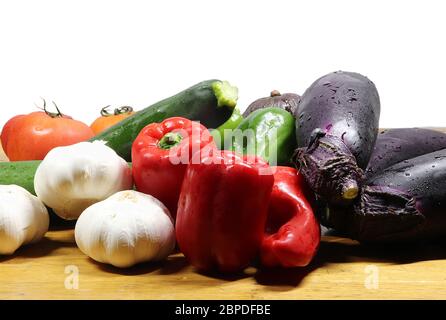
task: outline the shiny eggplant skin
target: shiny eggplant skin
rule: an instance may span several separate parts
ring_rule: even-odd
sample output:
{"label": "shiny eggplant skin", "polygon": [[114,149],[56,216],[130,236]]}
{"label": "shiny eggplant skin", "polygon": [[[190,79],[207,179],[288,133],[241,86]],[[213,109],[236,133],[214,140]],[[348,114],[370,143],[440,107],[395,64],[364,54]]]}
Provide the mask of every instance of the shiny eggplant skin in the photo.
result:
{"label": "shiny eggplant skin", "polygon": [[437,151],[446,148],[446,134],[437,130],[422,128],[395,128],[382,130],[378,135],[369,163],[365,171],[366,181],[372,178],[383,170],[399,162],[419,156],[428,153]]}
{"label": "shiny eggplant skin", "polygon": [[294,115],[296,109],[301,97],[297,94],[293,93],[287,93],[281,94],[278,90],[273,90],[268,97],[259,98],[250,104],[243,114],[243,117],[246,117],[253,112],[260,109],[271,107],[275,107],[283,109],[289,112]]}
{"label": "shiny eggplant skin", "polygon": [[329,225],[340,231],[347,233],[352,238],[364,242],[403,242],[425,240],[446,236],[446,148],[438,151],[426,154],[400,162],[386,169],[372,178],[362,190],[360,196],[350,208],[330,207],[328,214]]}
{"label": "shiny eggplant skin", "polygon": [[380,109],[380,101],[378,92],[372,81],[358,73],[337,71],[324,76],[315,81],[305,92],[302,97],[295,114],[296,122],[296,131],[298,147],[295,154],[295,161],[311,188],[322,198],[331,203],[351,202],[358,194],[363,177],[363,170],[367,165],[373,149],[378,132]]}

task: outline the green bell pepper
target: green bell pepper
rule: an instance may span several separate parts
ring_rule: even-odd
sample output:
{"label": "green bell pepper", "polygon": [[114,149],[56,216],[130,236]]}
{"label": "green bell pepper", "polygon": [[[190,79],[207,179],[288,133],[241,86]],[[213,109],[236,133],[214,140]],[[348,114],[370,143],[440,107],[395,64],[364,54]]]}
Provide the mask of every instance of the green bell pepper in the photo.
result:
{"label": "green bell pepper", "polygon": [[259,156],[272,165],[290,165],[292,156],[297,145],[295,135],[295,119],[290,113],[280,108],[274,107],[270,107],[262,109],[258,109],[247,116],[237,127],[233,132],[232,136],[225,139],[225,148],[245,155],[254,155]]}

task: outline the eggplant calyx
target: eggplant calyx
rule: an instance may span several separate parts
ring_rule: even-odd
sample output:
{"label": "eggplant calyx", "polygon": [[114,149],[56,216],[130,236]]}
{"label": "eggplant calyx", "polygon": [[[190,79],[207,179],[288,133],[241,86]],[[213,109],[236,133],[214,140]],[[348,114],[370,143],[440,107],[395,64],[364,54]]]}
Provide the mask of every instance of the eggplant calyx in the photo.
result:
{"label": "eggplant calyx", "polygon": [[416,208],[416,199],[405,193],[388,187],[380,186],[365,186],[361,192],[360,197],[354,206],[351,228],[351,236],[356,239],[362,242],[378,242],[397,241],[405,238],[409,234],[415,234],[418,227],[422,225],[425,220],[425,216]]}
{"label": "eggplant calyx", "polygon": [[324,137],[326,134],[326,132],[319,128],[315,128],[311,134],[307,148],[307,151],[312,150],[318,146],[320,138]]}
{"label": "eggplant calyx", "polygon": [[320,134],[314,139],[308,147],[298,148],[295,153],[294,159],[298,168],[305,178],[307,182],[314,192],[331,204],[347,204],[357,197],[359,190],[360,184],[363,180],[364,174],[362,169],[358,167],[356,160],[352,153],[338,137],[324,134],[321,138]]}

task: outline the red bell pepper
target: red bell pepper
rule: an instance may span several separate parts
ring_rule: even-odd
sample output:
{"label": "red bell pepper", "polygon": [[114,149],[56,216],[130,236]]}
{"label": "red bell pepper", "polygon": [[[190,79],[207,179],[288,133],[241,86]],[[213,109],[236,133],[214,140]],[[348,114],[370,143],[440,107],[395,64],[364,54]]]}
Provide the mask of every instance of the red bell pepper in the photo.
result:
{"label": "red bell pepper", "polygon": [[153,123],[148,125],[139,133],[132,146],[132,167],[134,180],[137,190],[153,196],[161,201],[170,211],[174,219],[176,217],[177,205],[183,179],[188,164],[191,160],[193,155],[204,148],[215,148],[215,144],[211,135],[207,129],[199,123],[180,117],[174,117],[165,120],[160,123]]}
{"label": "red bell pepper", "polygon": [[294,168],[286,167],[275,167],[274,184],[270,200],[265,235],[261,249],[261,261],[264,266],[271,267],[279,266],[286,267],[299,267],[308,265],[316,254],[320,241],[320,225],[315,217],[311,206],[305,197],[306,185],[303,178]]}
{"label": "red bell pepper", "polygon": [[201,157],[200,163],[189,165],[185,175],[178,205],[176,228],[177,241],[180,249],[191,264],[202,271],[218,270],[224,272],[233,272],[242,270],[258,254],[263,238],[269,200],[274,180],[272,175],[267,173],[269,167],[265,161],[255,157],[240,156],[228,151],[214,150],[211,156]]}

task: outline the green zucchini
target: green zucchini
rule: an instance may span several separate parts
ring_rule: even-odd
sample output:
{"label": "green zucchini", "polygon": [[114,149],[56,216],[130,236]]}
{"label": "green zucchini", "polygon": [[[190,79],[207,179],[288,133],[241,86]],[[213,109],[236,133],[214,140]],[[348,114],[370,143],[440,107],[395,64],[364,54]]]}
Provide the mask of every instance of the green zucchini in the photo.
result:
{"label": "green zucchini", "polygon": [[156,122],[160,122],[167,118],[177,116],[186,118],[197,121],[209,128],[216,128],[228,120],[231,116],[238,98],[238,90],[225,81],[215,80],[207,80],[199,83],[173,96],[156,103],[138,112],[106,130],[90,140],[103,140],[122,157],[128,161],[131,161],[131,147],[133,142],[139,133],[146,125]]}

